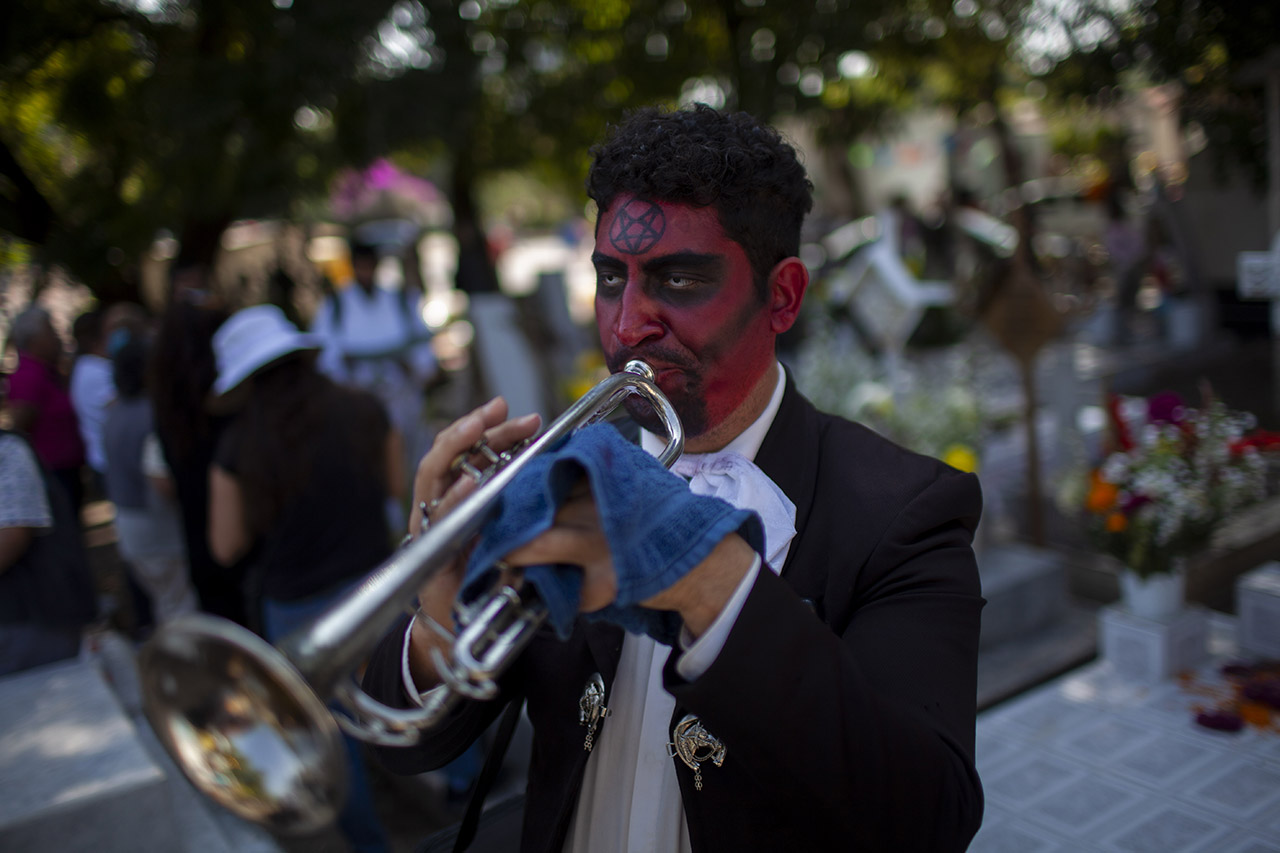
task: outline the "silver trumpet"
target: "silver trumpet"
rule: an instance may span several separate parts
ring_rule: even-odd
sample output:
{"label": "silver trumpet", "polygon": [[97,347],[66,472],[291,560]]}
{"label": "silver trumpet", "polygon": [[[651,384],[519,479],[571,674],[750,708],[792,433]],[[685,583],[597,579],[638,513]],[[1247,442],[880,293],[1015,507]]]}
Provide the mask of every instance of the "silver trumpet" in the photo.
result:
{"label": "silver trumpet", "polygon": [[496,678],[519,656],[546,614],[530,591],[501,586],[465,609],[458,620],[462,626],[447,659],[438,661],[444,683],[421,709],[403,710],[382,705],[360,689],[354,675],[395,620],[413,606],[419,587],[451,562],[484,525],[499,496],[527,462],[579,428],[601,420],[633,394],[653,405],[669,440],[658,460],[669,467],[683,452],[683,429],[672,405],[658,389],[653,370],[642,361],[632,361],[584,395],[521,452],[497,455],[478,488],[455,509],[378,567],[355,590],[316,619],[272,645],[230,621],[198,613],[162,626],[138,654],[145,713],[162,744],[197,789],[234,813],[285,834],[311,833],[333,821],[346,795],[345,760],[338,727],[356,738],[380,745],[410,745],[463,698],[489,699],[497,694]]}

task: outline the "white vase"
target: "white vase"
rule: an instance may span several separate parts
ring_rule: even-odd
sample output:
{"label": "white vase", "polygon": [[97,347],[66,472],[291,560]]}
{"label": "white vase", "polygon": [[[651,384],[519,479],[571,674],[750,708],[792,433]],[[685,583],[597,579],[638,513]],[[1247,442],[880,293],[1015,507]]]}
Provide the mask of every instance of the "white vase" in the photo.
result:
{"label": "white vase", "polygon": [[1158,572],[1142,577],[1127,567],[1120,572],[1122,599],[1125,609],[1135,616],[1156,621],[1167,621],[1182,611],[1185,605],[1185,571],[1180,561],[1176,561],[1172,572]]}

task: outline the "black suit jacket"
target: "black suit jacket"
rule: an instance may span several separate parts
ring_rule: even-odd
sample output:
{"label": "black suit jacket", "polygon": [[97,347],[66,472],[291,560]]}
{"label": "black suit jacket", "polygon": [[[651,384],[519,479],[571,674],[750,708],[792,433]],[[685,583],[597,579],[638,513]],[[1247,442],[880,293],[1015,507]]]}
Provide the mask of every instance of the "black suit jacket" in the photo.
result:
{"label": "black suit jacket", "polygon": [[[695,790],[693,774],[678,758],[675,763],[694,851],[804,850],[963,851],[981,822],[982,794],[973,761],[978,634],[982,600],[971,542],[982,504],[976,477],[901,448],[859,425],[819,412],[797,392],[788,376],[784,399],[755,460],[797,506],[797,532],[780,577],[762,570],[715,664],[693,683],[681,680],[669,658],[663,681],[678,703],[673,721],[693,712],[728,749],[722,768],[703,764],[703,790]],[[579,620],[568,642],[542,631],[502,681],[504,698],[526,698],[534,733],[522,845],[525,851],[561,851],[572,818],[587,759],[577,705],[591,673],[600,672],[611,690],[624,633],[611,625]],[[498,715],[504,702],[469,703],[412,750],[382,750],[382,759],[395,771],[415,773],[443,765],[461,752]],[[367,690],[390,704],[406,705],[399,667],[405,623],[399,624],[376,651],[365,678]]]}

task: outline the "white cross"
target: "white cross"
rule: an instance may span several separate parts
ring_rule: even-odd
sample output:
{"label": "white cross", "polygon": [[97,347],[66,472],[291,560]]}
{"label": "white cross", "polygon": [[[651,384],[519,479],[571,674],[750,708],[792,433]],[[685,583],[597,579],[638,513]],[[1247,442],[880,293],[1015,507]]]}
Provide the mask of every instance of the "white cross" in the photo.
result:
{"label": "white cross", "polygon": [[862,330],[880,347],[893,393],[897,396],[901,391],[900,363],[905,345],[929,306],[949,304],[955,300],[954,287],[947,281],[923,281],[916,279],[901,258],[897,244],[898,222],[892,211],[883,211],[877,215],[880,237],[869,245],[865,245],[832,278],[829,293],[831,300],[848,303]]}

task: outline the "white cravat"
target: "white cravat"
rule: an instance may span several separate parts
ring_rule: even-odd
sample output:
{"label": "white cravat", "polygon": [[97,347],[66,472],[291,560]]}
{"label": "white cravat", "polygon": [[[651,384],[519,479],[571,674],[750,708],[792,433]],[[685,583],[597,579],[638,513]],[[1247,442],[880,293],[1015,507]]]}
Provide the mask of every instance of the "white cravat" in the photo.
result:
{"label": "white cravat", "polygon": [[726,450],[707,454],[685,454],[673,464],[672,470],[689,479],[690,490],[695,494],[717,497],[738,508],[754,510],[761,518],[765,532],[765,560],[775,571],[779,571],[785,561],[794,532],[795,506],[776,484],[753,462],[738,452]]}
{"label": "white cravat", "polygon": [[[605,702],[613,713],[598,732],[564,850],[570,853],[687,853],[691,850],[681,795],[672,758],[666,752],[675,700],[662,686],[662,672],[669,650],[649,638],[626,634],[617,673]],[[777,384],[768,406],[758,419],[723,450],[712,454],[688,454],[676,462],[672,469],[690,478],[691,492],[717,496],[737,507],[757,511],[765,525],[765,552],[772,570],[780,572],[794,534],[795,506],[750,459],[754,457],[778,410],[786,380],[779,366]],[[683,651],[675,667],[683,679],[693,680],[706,671],[720,651],[755,580],[761,560],[757,560],[713,625],[691,645],[682,640]],[[642,433],[642,446],[656,456],[664,441],[648,433]]]}

